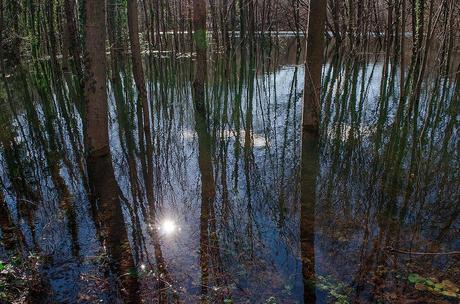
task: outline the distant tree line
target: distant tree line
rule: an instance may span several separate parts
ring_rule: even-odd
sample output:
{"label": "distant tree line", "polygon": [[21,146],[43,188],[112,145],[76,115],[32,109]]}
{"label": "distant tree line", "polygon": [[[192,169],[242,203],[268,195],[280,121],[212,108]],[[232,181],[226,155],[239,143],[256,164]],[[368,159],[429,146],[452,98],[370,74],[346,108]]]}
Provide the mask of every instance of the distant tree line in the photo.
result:
{"label": "distant tree line", "polygon": [[[454,0],[363,0],[327,0],[326,34],[340,45],[355,49],[365,47],[369,41],[376,39],[382,48],[388,46],[395,55],[404,49],[403,39],[413,37],[413,53],[423,48],[425,38],[430,38],[433,42],[451,38],[458,48],[458,31],[452,30],[460,27],[460,4]],[[27,57],[55,56],[63,56],[63,60],[72,59],[77,66],[81,65],[78,55],[81,55],[84,32],[84,1],[70,0],[0,0],[0,41],[2,58],[17,62],[22,54]],[[212,38],[216,47],[228,47],[239,37],[245,38],[253,34],[262,35],[269,32],[291,31],[296,34],[306,33],[309,5],[307,0],[206,0],[208,31],[212,32]],[[141,43],[154,50],[185,50],[190,42],[187,33],[193,30],[193,0],[139,0],[137,4],[139,23],[138,30],[141,35]],[[114,0],[105,1],[108,46],[118,53],[128,52],[128,13],[130,1]]]}

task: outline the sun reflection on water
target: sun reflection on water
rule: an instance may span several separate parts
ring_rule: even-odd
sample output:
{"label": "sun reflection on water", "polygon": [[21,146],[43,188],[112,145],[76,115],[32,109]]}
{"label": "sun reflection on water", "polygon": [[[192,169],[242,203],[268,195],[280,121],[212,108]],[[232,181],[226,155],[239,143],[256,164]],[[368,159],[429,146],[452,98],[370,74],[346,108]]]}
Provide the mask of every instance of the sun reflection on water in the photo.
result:
{"label": "sun reflection on water", "polygon": [[171,235],[175,233],[180,230],[180,229],[174,220],[170,219],[164,219],[160,224],[158,227],[159,231],[166,235]]}

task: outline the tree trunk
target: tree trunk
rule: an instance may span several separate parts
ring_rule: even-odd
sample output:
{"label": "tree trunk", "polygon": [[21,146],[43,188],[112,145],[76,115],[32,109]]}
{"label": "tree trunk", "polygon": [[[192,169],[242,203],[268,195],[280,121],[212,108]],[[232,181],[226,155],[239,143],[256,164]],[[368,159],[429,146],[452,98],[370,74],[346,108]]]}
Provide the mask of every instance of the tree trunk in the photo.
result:
{"label": "tree trunk", "polygon": [[193,0],[193,21],[194,39],[196,49],[198,54],[200,50],[206,50],[207,46],[206,35],[206,2],[203,0]]}
{"label": "tree trunk", "polygon": [[[4,57],[3,59],[3,43],[4,45],[3,38],[4,20],[4,9],[3,0],[0,0],[0,70],[3,74],[4,69],[3,66]],[[2,76],[1,74],[0,76]]]}
{"label": "tree trunk", "polygon": [[404,99],[405,92],[404,88],[405,84],[405,47],[406,25],[406,0],[402,0],[401,5],[401,30],[400,51],[400,100]]}
{"label": "tree trunk", "polygon": [[[64,0],[64,7],[66,19],[67,32],[68,34],[69,52],[73,59],[73,63],[76,70],[78,76],[81,77],[82,75],[82,65],[80,55],[80,47],[76,23],[75,12],[75,0]],[[78,80],[81,81],[81,78]]]}
{"label": "tree trunk", "polygon": [[195,111],[195,127],[198,135],[199,149],[199,165],[201,176],[201,184],[202,195],[200,221],[200,258],[201,280],[201,303],[208,303],[209,267],[209,219],[210,205],[215,203],[215,183],[213,175],[213,168],[211,158],[210,138],[206,121],[207,120],[205,84],[207,77],[207,52],[206,29],[206,2],[203,0],[193,0],[193,19],[194,39],[197,55],[195,65],[195,76],[192,89],[192,95]]}
{"label": "tree trunk", "polygon": [[139,100],[138,105],[142,107],[143,117],[143,132],[145,137],[146,147],[147,170],[143,170],[147,173],[145,177],[146,189],[148,202],[153,216],[154,216],[153,180],[153,147],[151,135],[151,129],[149,105],[147,99],[147,93],[145,85],[145,81],[141,55],[139,36],[138,14],[137,7],[137,0],[128,0],[128,23],[132,57],[134,79],[137,87]]}
{"label": "tree trunk", "polygon": [[316,299],[315,284],[315,218],[316,196],[316,179],[319,173],[319,159],[318,136],[305,129],[302,134],[301,166],[300,175],[300,191],[301,195],[300,200],[300,210],[301,214],[300,225],[300,242],[303,280],[304,288],[304,303],[315,303]]}
{"label": "tree trunk", "polygon": [[307,130],[318,133],[319,127],[320,101],[321,83],[321,74],[323,61],[324,43],[324,34],[326,14],[326,10],[327,0],[310,0],[310,7],[307,32],[307,42],[305,66],[304,98],[302,122],[302,126],[303,130]]}
{"label": "tree trunk", "polygon": [[138,284],[135,274],[135,266],[125,225],[119,194],[119,189],[115,178],[109,146],[107,90],[106,77],[106,66],[105,43],[106,36],[105,19],[105,2],[97,0],[85,0],[85,63],[86,67],[85,88],[85,140],[87,155],[88,178],[91,191],[90,198],[100,238],[102,243],[106,249],[110,259],[109,265],[112,272],[120,281],[119,289],[124,301],[128,303],[140,303],[140,298],[138,292]]}

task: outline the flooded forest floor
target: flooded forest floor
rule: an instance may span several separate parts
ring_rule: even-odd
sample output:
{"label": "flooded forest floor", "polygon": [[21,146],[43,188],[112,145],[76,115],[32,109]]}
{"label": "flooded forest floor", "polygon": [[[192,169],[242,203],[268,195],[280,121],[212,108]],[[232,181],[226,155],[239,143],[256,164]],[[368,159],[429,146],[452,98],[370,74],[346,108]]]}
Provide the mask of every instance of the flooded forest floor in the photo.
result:
{"label": "flooded forest floor", "polygon": [[[190,52],[144,52],[144,64],[153,149],[149,159],[142,138],[142,117],[130,60],[122,57],[107,70],[109,109],[110,150],[99,157],[94,174],[105,195],[120,203],[123,222],[112,223],[113,229],[127,232],[127,244],[121,236],[111,244],[100,243],[100,223],[94,220],[94,206],[90,203],[83,135],[81,84],[73,68],[57,72],[51,59],[30,60],[2,73],[0,95],[0,303],[117,303],[122,298],[115,287],[121,279],[110,270],[114,262],[106,253],[107,246],[130,249],[135,263],[125,275],[138,282],[140,296],[145,303],[194,303],[204,299],[211,303],[306,303],[313,298],[316,303],[460,303],[460,162],[458,129],[460,90],[460,73],[456,57],[446,66],[434,60],[419,82],[410,77],[412,67],[406,67],[407,82],[401,85],[400,64],[386,58],[377,47],[366,52],[337,51],[333,44],[328,45],[322,80],[320,137],[318,141],[301,137],[302,98],[305,74],[299,36],[259,39],[251,49],[246,47],[209,51],[205,66]],[[205,79],[201,88],[195,79]]]}

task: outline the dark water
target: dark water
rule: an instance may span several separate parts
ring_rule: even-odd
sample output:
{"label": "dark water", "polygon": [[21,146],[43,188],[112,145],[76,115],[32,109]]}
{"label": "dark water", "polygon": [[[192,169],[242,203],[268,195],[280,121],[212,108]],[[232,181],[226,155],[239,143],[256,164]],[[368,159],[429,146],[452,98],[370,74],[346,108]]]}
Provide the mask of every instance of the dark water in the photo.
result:
{"label": "dark water", "polygon": [[[321,139],[302,138],[300,130],[304,70],[295,39],[283,39],[256,52],[238,52],[233,55],[212,52],[208,58],[204,108],[197,108],[192,97],[192,80],[199,69],[189,55],[171,53],[146,58],[147,87],[152,115],[154,194],[157,210],[154,218],[147,212],[146,193],[143,176],[142,151],[138,144],[136,91],[128,60],[120,63],[118,84],[109,79],[111,152],[116,180],[120,191],[126,225],[138,270],[141,291],[146,303],[156,303],[160,287],[165,288],[170,302],[193,303],[206,297],[213,303],[458,303],[460,295],[450,284],[460,286],[460,244],[458,112],[459,97],[454,75],[440,77],[433,67],[426,75],[419,101],[410,114],[408,97],[399,111],[399,67],[390,64],[384,80],[384,62],[378,54],[339,55],[331,53],[323,72]],[[49,285],[49,302],[76,303],[115,302],[114,278],[108,274],[107,259],[97,237],[84,180],[82,122],[78,107],[78,85],[70,73],[57,77],[46,60],[24,65],[8,72],[0,87],[1,125],[0,176],[3,198],[24,234],[27,247],[40,256],[40,271]],[[158,274],[158,247],[162,250],[166,271]],[[158,232],[160,246],[155,247],[150,233],[152,229]],[[432,289],[428,281],[440,284]]]}

